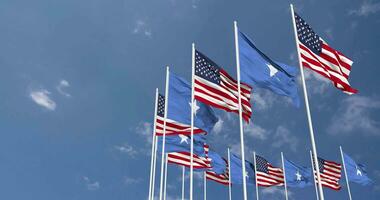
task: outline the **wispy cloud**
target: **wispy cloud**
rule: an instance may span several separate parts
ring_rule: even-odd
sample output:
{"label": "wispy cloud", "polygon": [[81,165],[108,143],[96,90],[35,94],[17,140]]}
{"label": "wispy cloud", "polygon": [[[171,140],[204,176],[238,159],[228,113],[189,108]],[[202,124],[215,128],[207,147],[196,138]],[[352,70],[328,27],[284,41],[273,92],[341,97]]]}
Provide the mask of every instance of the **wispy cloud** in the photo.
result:
{"label": "wispy cloud", "polygon": [[63,79],[63,80],[60,81],[56,88],[58,92],[62,95],[66,97],[71,97],[71,95],[63,90],[66,88],[71,86],[70,85],[68,81]]}
{"label": "wispy cloud", "polygon": [[152,123],[146,122],[140,122],[136,128],[135,130],[137,134],[142,136],[145,137],[149,144],[153,143],[152,142],[152,136],[153,132],[152,127]]}
{"label": "wispy cloud", "polygon": [[367,16],[371,14],[374,14],[380,11],[380,2],[375,2],[375,3],[371,1],[365,0],[361,3],[361,4],[359,8],[351,10],[349,10],[349,14],[352,15],[363,16]]}
{"label": "wispy cloud", "polygon": [[251,103],[253,106],[255,110],[265,110],[269,108],[273,105],[276,100],[277,97],[276,96],[273,92],[263,89],[256,89],[255,93],[252,95],[251,100],[252,98]]}
{"label": "wispy cloud", "polygon": [[138,153],[138,152],[133,146],[126,144],[122,145],[118,146],[119,145],[114,146],[114,150],[115,149],[121,153],[127,154],[129,157],[134,158],[135,158]]}
{"label": "wispy cloud", "polygon": [[276,148],[280,148],[285,146],[290,148],[291,150],[295,152],[297,149],[298,144],[299,142],[296,136],[295,135],[290,133],[289,129],[283,126],[279,126],[276,130],[275,134],[274,135],[274,139],[272,140],[276,141],[271,145]]}
{"label": "wispy cloud", "polygon": [[224,120],[220,118],[219,119],[218,121],[213,128],[213,133],[218,134],[222,132],[223,128]]}
{"label": "wispy cloud", "polygon": [[54,111],[56,108],[56,103],[49,97],[50,93],[48,90],[44,89],[39,89],[35,90],[32,90],[29,95],[32,100],[37,104],[47,109],[48,110]]}
{"label": "wispy cloud", "polygon": [[151,38],[152,36],[152,32],[150,28],[146,22],[147,21],[141,20],[143,19],[139,19],[135,21],[135,24],[132,30],[132,33],[135,34],[140,34],[148,38]]}
{"label": "wispy cloud", "polygon": [[124,179],[124,183],[127,185],[132,185],[130,184],[134,185],[142,182],[144,180],[141,178],[137,178],[127,177]]}
{"label": "wispy cloud", "polygon": [[[269,188],[264,188],[261,190],[261,194],[264,196],[265,196],[277,199],[284,198],[285,192],[283,188],[282,187],[278,188],[280,187],[267,187]],[[292,195],[292,194],[288,189],[288,197],[291,197]]]}
{"label": "wispy cloud", "polygon": [[100,189],[100,183],[97,181],[91,181],[89,177],[85,176],[84,175],[83,180],[85,185],[87,189],[87,190],[94,191]]}
{"label": "wispy cloud", "polygon": [[254,138],[262,140],[265,140],[269,137],[267,136],[271,133],[269,131],[263,128],[257,124],[251,123],[244,125],[244,133]]}
{"label": "wispy cloud", "polygon": [[329,126],[327,131],[332,134],[336,135],[341,134],[348,134],[352,133],[356,131],[363,134],[370,135],[380,135],[380,124],[378,120],[373,119],[373,112],[380,109],[380,101],[379,99],[362,96],[350,96],[343,100],[340,105],[336,113],[332,118]]}
{"label": "wispy cloud", "polygon": [[307,85],[309,90],[314,94],[320,94],[318,95],[325,94],[327,93],[328,87],[331,87],[332,85],[330,81],[326,78],[308,69],[307,68],[304,72],[305,78],[307,81],[306,85]]}

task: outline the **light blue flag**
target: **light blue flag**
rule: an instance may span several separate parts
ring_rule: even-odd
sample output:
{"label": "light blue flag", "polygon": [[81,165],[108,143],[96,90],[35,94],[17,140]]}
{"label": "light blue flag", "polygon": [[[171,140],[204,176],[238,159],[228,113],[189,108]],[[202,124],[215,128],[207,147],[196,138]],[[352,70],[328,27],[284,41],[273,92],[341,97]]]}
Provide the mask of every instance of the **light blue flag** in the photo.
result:
{"label": "light blue flag", "polygon": [[[167,118],[184,124],[191,125],[191,85],[184,79],[171,73],[170,72],[169,79],[168,113]],[[194,121],[194,126],[203,130],[207,132],[211,132],[211,131],[218,120],[212,108],[209,106],[195,100],[194,110],[195,114]]]}
{"label": "light blue flag", "polygon": [[358,164],[350,157],[347,154],[343,153],[345,163],[345,167],[347,172],[348,181],[357,183],[361,185],[369,185],[373,183],[373,181],[369,178],[364,165],[360,164]]}
{"label": "light blue flag", "polygon": [[[233,154],[231,154],[230,161],[230,166],[231,176],[230,174],[231,182],[234,184],[243,184],[242,165],[241,159],[237,156]],[[247,161],[245,161],[246,171],[246,176],[247,184],[251,185],[255,184],[255,178],[254,169],[254,165],[251,163]]]}
{"label": "light blue flag", "polygon": [[248,37],[243,33],[239,31],[239,55],[240,59],[241,81],[252,86],[257,86],[262,87],[268,89],[277,94],[290,97],[292,101],[295,106],[299,107],[300,101],[299,99],[296,81],[296,76],[298,72],[297,68],[288,66],[284,64],[272,61],[270,58],[260,51]]}
{"label": "light blue flag", "polygon": [[227,167],[227,163],[218,153],[211,151],[209,151],[208,154],[208,156],[211,160],[211,165],[212,169],[211,171],[215,172],[217,174],[222,174],[226,172]]}
{"label": "light blue flag", "polygon": [[[165,142],[165,151],[166,153],[177,152],[191,152],[191,150],[190,146],[191,140],[190,136],[186,135],[178,134],[179,135],[167,136],[166,135]],[[201,134],[196,134],[198,135],[194,135],[194,154],[198,155],[199,156],[205,156],[204,143],[205,145],[206,140],[205,136]],[[163,137],[158,137],[158,149],[161,153],[162,138]]]}
{"label": "light blue flag", "polygon": [[284,163],[286,176],[286,182],[288,187],[293,187],[304,188],[304,187],[313,185],[313,180],[312,176],[311,167],[306,167],[300,166],[286,159],[284,159]]}

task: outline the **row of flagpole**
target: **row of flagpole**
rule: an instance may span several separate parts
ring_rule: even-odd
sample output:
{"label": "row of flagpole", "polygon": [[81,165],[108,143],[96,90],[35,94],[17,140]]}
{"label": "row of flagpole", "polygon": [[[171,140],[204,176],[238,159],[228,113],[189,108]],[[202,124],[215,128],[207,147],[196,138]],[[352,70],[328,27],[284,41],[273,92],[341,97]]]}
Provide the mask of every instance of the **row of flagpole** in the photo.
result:
{"label": "row of flagpole", "polygon": [[[301,77],[302,87],[303,89],[305,106],[307,117],[311,143],[312,150],[310,152],[311,158],[318,158],[316,145],[313,128],[312,120],[309,103],[308,96],[300,53],[298,46],[299,41],[298,41],[296,24],[295,22],[293,4],[290,5],[292,16],[292,20],[297,48],[297,52]],[[239,51],[238,28],[236,20],[234,23],[234,30],[235,52],[237,75],[238,96],[239,112],[239,120],[240,140],[241,150],[242,172],[242,176],[246,177],[245,155],[244,140],[243,119],[240,80],[240,64]],[[167,67],[166,73],[165,96],[164,121],[162,141],[161,170],[160,182],[159,199],[162,200],[166,198],[166,185],[167,161],[165,158],[165,147],[166,125],[168,101],[169,91],[168,92],[169,82],[169,67]],[[190,150],[191,148],[190,157],[190,176],[189,192],[190,200],[193,200],[193,154],[194,154],[193,150],[194,144],[193,140],[194,130],[194,85],[195,63],[195,45],[193,42],[192,47],[192,56],[191,99],[191,139]],[[155,113],[152,144],[152,149],[151,166],[149,186],[149,199],[153,200],[154,196],[155,180],[155,172],[157,156],[157,139],[155,135],[156,129],[156,113]],[[324,196],[322,187],[320,174],[319,170],[315,170],[317,179],[318,181],[314,180],[317,199],[324,200]],[[247,186],[246,179],[243,177],[243,199],[247,200]],[[182,178],[183,176],[182,185],[182,199],[184,199],[184,187],[185,170],[183,167]],[[206,199],[206,172],[204,175],[204,199]],[[348,191],[350,200],[352,199],[346,172],[345,170]],[[319,166],[317,159],[311,159],[312,166]],[[258,186],[256,176],[256,198],[259,199]],[[229,180],[229,199],[232,199],[231,188],[231,183]],[[157,108],[158,89],[156,89],[156,95],[155,112],[156,112]],[[288,199],[286,181],[285,182],[285,192],[286,200]],[[283,154],[281,152],[282,166],[284,170]],[[255,171],[256,173],[256,156],[254,151]],[[228,162],[230,162],[230,153],[228,148]],[[344,164],[344,158],[341,150],[342,159]],[[229,168],[229,176],[231,176],[231,172]]]}

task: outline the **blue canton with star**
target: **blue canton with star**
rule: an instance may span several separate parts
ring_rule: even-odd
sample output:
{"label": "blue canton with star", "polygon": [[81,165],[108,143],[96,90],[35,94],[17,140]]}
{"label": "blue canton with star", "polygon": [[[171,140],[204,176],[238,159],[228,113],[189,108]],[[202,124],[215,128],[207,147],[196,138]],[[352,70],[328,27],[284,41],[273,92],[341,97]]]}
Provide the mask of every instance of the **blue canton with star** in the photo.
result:
{"label": "blue canton with star", "polygon": [[267,166],[268,165],[268,161],[262,157],[261,156],[257,156],[256,154],[256,163],[257,171],[263,172],[265,173],[269,173]]}

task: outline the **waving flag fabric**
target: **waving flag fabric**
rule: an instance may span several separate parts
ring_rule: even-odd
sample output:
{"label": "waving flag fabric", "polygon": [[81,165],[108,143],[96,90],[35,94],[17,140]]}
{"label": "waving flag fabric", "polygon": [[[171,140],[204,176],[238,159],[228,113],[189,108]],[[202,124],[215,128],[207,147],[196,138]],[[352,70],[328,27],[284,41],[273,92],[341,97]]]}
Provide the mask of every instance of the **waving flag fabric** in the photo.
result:
{"label": "waving flag fabric", "polygon": [[224,185],[228,185],[229,183],[228,163],[226,160],[217,154],[213,152],[210,151],[209,154],[210,160],[211,158],[211,163],[212,169],[206,172],[206,177],[208,180],[212,180],[219,183]]}
{"label": "waving flag fabric", "polygon": [[357,90],[351,87],[348,81],[349,75],[351,71],[351,67],[353,63],[350,59],[338,51],[329,46],[320,36],[316,34],[310,26],[296,13],[294,13],[298,40],[297,39],[298,46],[301,56],[301,61],[303,66],[311,69],[321,75],[329,79],[333,82],[334,86],[348,94],[352,94],[357,93]]}
{"label": "waving flag fabric", "polygon": [[[168,114],[168,118],[184,124],[191,124],[191,85],[184,79],[171,73],[169,76],[169,91]],[[207,133],[211,131],[215,124],[218,120],[214,112],[211,107],[195,100],[193,101],[195,102],[194,109],[194,123],[195,127],[201,129]]]}
{"label": "waving flag fabric", "polygon": [[[165,139],[165,151],[166,153],[175,152],[190,152],[191,150],[190,146],[191,140],[190,136],[186,135],[178,134],[180,135],[167,136]],[[205,140],[205,136],[203,135],[194,135],[194,154],[196,154],[199,156],[206,156],[204,148]],[[162,144],[162,137],[158,137],[158,145],[161,146]],[[161,147],[157,149],[161,150]]]}
{"label": "waving flag fabric", "polygon": [[257,182],[259,186],[269,187],[272,186],[279,186],[283,185],[284,181],[284,179],[283,172],[281,168],[273,167],[267,160],[260,156],[256,156],[256,168]]}
{"label": "waving flag fabric", "polygon": [[277,94],[290,97],[292,100],[294,105],[299,106],[300,102],[297,89],[296,77],[297,73],[297,68],[287,66],[287,65],[272,61],[272,60],[258,49],[254,44],[250,38],[243,33],[239,31],[238,41],[239,39],[239,53],[240,61],[241,77],[241,81],[250,85],[251,86],[255,85],[261,87],[268,89]]}
{"label": "waving flag fabric", "polygon": [[[232,78],[225,70],[220,67],[210,59],[197,50],[195,53],[195,83],[194,87],[195,93],[195,99],[212,106],[226,111],[231,112],[239,113],[238,90],[238,86],[237,81]],[[243,118],[248,122],[252,113],[250,101],[251,87],[241,82],[241,99],[243,107]]]}
{"label": "waving flag fabric", "polygon": [[[341,188],[339,181],[341,177],[341,168],[342,168],[341,164],[332,161],[328,161],[321,158],[318,158],[319,169],[321,178],[321,182],[322,186],[327,187],[334,190],[340,190]],[[316,182],[318,183],[317,173],[314,173]]]}
{"label": "waving flag fabric", "polygon": [[[237,156],[233,154],[231,154],[230,161],[231,173],[230,175],[231,183],[236,184],[243,184],[242,168],[242,164],[241,159]],[[246,176],[247,184],[251,185],[255,184],[255,180],[254,165],[251,163],[247,161],[245,161],[246,169]]]}
{"label": "waving flag fabric", "polygon": [[351,157],[344,153],[343,153],[345,164],[345,166],[347,173],[348,180],[351,182],[354,182],[364,186],[372,184],[373,182],[368,176],[368,175],[363,164],[357,164]]}
{"label": "waving flag fabric", "polygon": [[[177,121],[172,120],[168,118],[166,121],[166,135],[186,134],[190,134],[191,130],[191,126],[186,124],[181,123]],[[156,131],[156,135],[158,136],[162,136],[163,134],[164,122],[165,102],[165,98],[163,95],[159,94],[157,102]],[[204,131],[198,128],[194,127],[194,134],[197,134],[205,132]]]}
{"label": "waving flag fabric", "polygon": [[313,179],[311,167],[306,167],[300,166],[287,159],[284,159],[284,163],[286,176],[287,187],[293,187],[304,188],[304,187],[313,185]]}
{"label": "waving flag fabric", "polygon": [[[168,155],[168,162],[174,164],[181,165],[186,167],[190,167],[191,165],[191,153],[189,152],[174,152],[166,154]],[[193,168],[196,169],[211,169],[211,163],[207,156],[209,149],[209,147],[206,143],[204,146],[204,153],[207,155],[205,156],[196,155],[194,152],[193,157]]]}
{"label": "waving flag fabric", "polygon": [[207,171],[206,174],[206,178],[209,180],[211,180],[224,185],[229,185],[229,181],[228,172],[227,172],[224,174],[218,174],[212,171]]}
{"label": "waving flag fabric", "polygon": [[227,168],[227,163],[225,159],[223,158],[217,153],[213,151],[209,151],[208,154],[208,158],[210,159],[211,163],[212,171],[216,173],[217,174],[222,174],[226,172]]}

